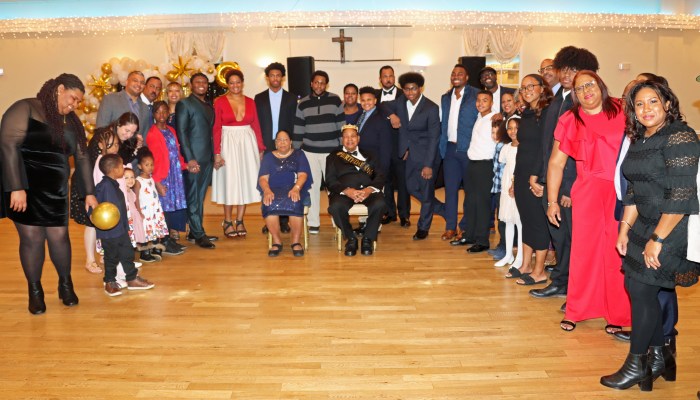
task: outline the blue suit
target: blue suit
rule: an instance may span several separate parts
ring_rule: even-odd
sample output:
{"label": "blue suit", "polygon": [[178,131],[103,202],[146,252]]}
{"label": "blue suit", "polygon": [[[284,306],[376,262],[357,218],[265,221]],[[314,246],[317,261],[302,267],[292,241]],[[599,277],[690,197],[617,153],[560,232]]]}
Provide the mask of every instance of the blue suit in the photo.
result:
{"label": "blue suit", "polygon": [[[473,127],[478,115],[475,103],[478,90],[471,86],[467,85],[463,88],[461,101],[457,118],[457,137],[456,142],[448,142],[448,126],[452,97],[454,88],[442,95],[441,102],[442,117],[439,147],[440,154],[443,159],[443,169],[445,185],[445,194],[444,215],[446,222],[446,230],[455,230],[457,224],[458,204],[458,197],[460,186],[467,188],[467,173],[469,162],[467,154],[471,140]],[[460,228],[463,232],[467,227],[466,212],[460,222]],[[462,210],[466,210],[466,192]]]}

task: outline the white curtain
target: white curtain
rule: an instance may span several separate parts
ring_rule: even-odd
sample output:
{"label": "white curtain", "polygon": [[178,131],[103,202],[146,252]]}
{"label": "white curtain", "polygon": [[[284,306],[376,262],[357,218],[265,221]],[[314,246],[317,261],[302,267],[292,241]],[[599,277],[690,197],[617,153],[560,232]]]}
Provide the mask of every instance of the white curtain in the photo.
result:
{"label": "white curtain", "polygon": [[464,29],[463,31],[464,47],[465,45],[466,56],[484,56],[486,52],[487,48],[488,38],[488,30],[484,28],[480,29]]}
{"label": "white curtain", "polygon": [[177,60],[178,56],[187,56],[192,55],[194,49],[193,45],[192,34],[188,33],[166,32],[165,34],[166,48],[168,55],[170,61]]}
{"label": "white curtain", "polygon": [[207,33],[197,33],[193,35],[193,44],[198,56],[214,63],[221,61],[223,51],[225,42],[225,34],[222,32],[209,32]]}
{"label": "white curtain", "polygon": [[497,30],[491,30],[488,32],[490,49],[497,60],[501,63],[508,63],[519,54],[523,38],[523,30],[513,29]]}

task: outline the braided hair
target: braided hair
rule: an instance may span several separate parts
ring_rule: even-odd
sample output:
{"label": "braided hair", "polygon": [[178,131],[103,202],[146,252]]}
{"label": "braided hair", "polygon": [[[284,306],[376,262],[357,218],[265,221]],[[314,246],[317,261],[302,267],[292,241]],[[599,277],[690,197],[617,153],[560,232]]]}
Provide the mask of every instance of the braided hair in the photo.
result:
{"label": "braided hair", "polygon": [[46,120],[51,130],[52,138],[53,143],[60,143],[65,153],[66,147],[64,132],[66,126],[75,133],[77,142],[80,150],[84,152],[87,147],[87,141],[84,128],[78,116],[72,111],[68,114],[64,116],[59,113],[57,100],[58,86],[61,85],[67,90],[72,89],[77,89],[84,93],[85,87],[78,77],[72,74],[63,73],[57,77],[46,81],[40,90],[37,94],[37,99],[41,102]]}

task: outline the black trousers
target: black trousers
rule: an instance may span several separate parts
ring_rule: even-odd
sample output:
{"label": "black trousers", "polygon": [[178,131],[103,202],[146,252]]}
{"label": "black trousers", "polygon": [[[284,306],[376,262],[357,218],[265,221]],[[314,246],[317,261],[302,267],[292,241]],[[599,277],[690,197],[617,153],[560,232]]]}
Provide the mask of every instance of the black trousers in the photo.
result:
{"label": "black trousers", "polygon": [[188,222],[191,234],[196,240],[205,234],[203,227],[203,213],[205,196],[212,179],[213,166],[211,162],[200,163],[200,172],[195,174],[189,173],[184,173],[187,205]]}
{"label": "black trousers", "polygon": [[[552,285],[567,287],[569,279],[569,271],[571,247],[572,235],[572,207],[560,207],[561,220],[559,228],[549,223],[547,223],[553,247],[556,251],[556,258],[557,266],[551,274]],[[548,208],[547,203],[547,198],[546,194],[547,188],[545,183],[544,188],[544,194],[542,197],[542,203],[546,213]],[[558,201],[561,201],[561,191],[558,196]]]}
{"label": "black trousers", "polygon": [[432,165],[433,174],[431,179],[424,179],[421,175],[423,164],[417,161],[413,161],[410,159],[406,161],[406,184],[409,194],[421,202],[420,215],[417,224],[417,229],[427,231],[429,231],[431,226],[435,207],[438,203],[435,197],[435,182],[438,166]]}
{"label": "black trousers", "polygon": [[474,241],[476,245],[489,246],[489,226],[494,217],[491,211],[491,190],[493,183],[493,160],[470,160],[467,173],[468,177],[467,182],[468,187],[465,192],[467,193],[465,214],[467,227],[463,236]]}
{"label": "black trousers", "polygon": [[[406,182],[406,161],[396,156],[392,156],[390,164],[389,173],[385,180],[384,195],[388,217],[394,219],[397,215],[397,210],[399,218],[410,218],[410,196],[407,189]],[[394,190],[398,194],[395,202],[394,195]]]}
{"label": "black trousers", "polygon": [[[338,194],[332,194],[330,197],[328,211],[331,215],[335,223],[342,231],[344,236],[349,239],[355,237],[348,213],[349,209],[355,204],[353,200],[344,195]],[[381,220],[386,208],[384,198],[382,192],[378,192],[372,194],[361,203],[368,208],[368,216],[363,237],[376,241]]]}
{"label": "black trousers", "polygon": [[119,237],[110,239],[101,239],[101,243],[104,250],[104,282],[115,282],[117,270],[117,265],[121,263],[125,272],[127,281],[133,280],[137,275],[137,271],[134,264],[134,250],[128,235],[126,234]]}

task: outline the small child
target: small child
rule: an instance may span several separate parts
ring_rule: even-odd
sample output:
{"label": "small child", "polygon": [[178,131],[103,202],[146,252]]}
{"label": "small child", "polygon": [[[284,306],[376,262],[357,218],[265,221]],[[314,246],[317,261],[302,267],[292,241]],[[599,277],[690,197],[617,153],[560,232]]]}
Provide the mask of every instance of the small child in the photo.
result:
{"label": "small child", "polygon": [[[494,215],[497,219],[501,194],[501,182],[503,171],[504,163],[499,162],[499,157],[501,150],[505,144],[510,143],[510,139],[507,134],[504,120],[500,119],[491,123],[492,127],[491,134],[492,139],[496,144],[495,153],[493,159],[493,184],[491,190],[491,219],[490,228],[493,228],[494,222]],[[498,220],[499,241],[495,249],[488,250],[488,253],[493,256],[494,260],[500,260],[505,254],[505,225],[502,221]]]}
{"label": "small child", "polygon": [[108,296],[117,296],[122,294],[120,286],[116,281],[117,265],[121,262],[126,274],[126,281],[128,290],[142,290],[154,288],[154,284],[140,277],[134,263],[134,253],[129,236],[127,210],[123,193],[120,189],[117,180],[124,176],[124,168],[122,158],[115,154],[106,154],[99,161],[99,169],[105,175],[96,186],[95,192],[98,202],[111,202],[119,209],[120,219],[116,226],[108,230],[97,230],[96,235],[101,242],[105,255],[105,261],[104,290]]}
{"label": "small child", "polygon": [[143,215],[139,205],[139,200],[134,189],[136,182],[136,177],[134,171],[130,168],[126,166],[124,173],[125,190],[124,194],[126,201],[128,211],[130,235],[133,247],[137,247],[137,243],[143,243],[147,242],[143,226]]}
{"label": "small child", "polygon": [[[146,147],[141,147],[137,153],[137,161],[140,174],[137,178],[133,190],[137,195],[140,210],[143,217],[143,229],[145,233],[145,240],[162,247],[164,246],[159,243],[161,238],[168,236],[169,232],[152,175],[154,164],[154,158],[150,150]],[[150,258],[152,262],[155,254],[160,257],[161,249],[141,250],[141,259],[148,262]]]}
{"label": "small child", "polygon": [[[501,267],[511,263],[514,268],[520,268],[523,262],[522,247],[522,225],[516,203],[514,198],[513,179],[513,174],[515,167],[516,156],[519,143],[517,137],[520,118],[517,114],[507,120],[507,134],[510,140],[509,144],[504,146],[501,151],[499,157],[499,161],[505,163],[501,184],[501,192],[499,208],[499,220],[505,222],[505,255],[493,266]],[[514,257],[512,253],[515,227],[517,227],[518,238],[517,257]]]}

